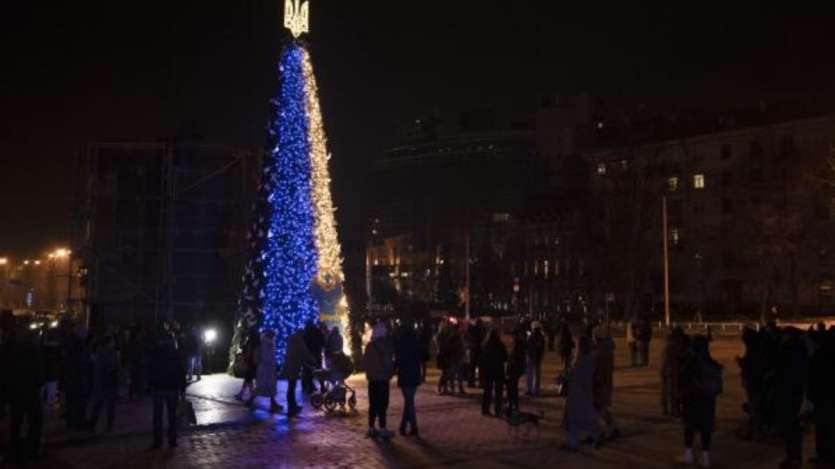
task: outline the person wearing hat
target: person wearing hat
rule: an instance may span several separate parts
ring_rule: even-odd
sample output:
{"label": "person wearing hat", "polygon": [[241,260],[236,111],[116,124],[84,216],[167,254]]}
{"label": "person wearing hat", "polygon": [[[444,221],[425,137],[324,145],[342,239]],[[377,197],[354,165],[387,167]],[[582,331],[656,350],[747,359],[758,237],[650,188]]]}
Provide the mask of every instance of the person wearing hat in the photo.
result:
{"label": "person wearing hat", "polygon": [[[389,382],[392,377],[394,368],[394,355],[391,343],[388,339],[388,332],[385,323],[378,323],[373,326],[371,340],[365,349],[364,360],[368,383],[369,407],[368,429],[367,436],[372,437],[379,437],[386,439],[393,437],[394,433],[387,429],[386,415],[389,403]],[[375,423],[379,423],[379,429],[375,429]]]}

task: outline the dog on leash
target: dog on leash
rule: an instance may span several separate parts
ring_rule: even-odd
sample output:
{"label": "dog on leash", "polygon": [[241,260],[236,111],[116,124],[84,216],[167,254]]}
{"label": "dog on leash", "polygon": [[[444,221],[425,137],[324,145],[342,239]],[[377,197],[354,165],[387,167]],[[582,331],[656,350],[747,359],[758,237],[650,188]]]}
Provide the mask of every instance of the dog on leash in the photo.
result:
{"label": "dog on leash", "polygon": [[519,439],[521,429],[523,437],[528,437],[534,429],[538,437],[540,433],[540,423],[545,417],[543,412],[534,413],[521,411],[512,409],[507,409],[505,419],[508,426],[508,433]]}

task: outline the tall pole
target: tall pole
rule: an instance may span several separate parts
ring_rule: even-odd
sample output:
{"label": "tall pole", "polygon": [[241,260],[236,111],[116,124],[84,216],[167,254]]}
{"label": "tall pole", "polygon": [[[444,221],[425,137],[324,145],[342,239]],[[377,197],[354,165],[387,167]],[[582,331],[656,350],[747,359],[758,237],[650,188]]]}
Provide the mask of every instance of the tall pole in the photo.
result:
{"label": "tall pole", "polygon": [[669,252],[668,229],[667,201],[666,196],[662,196],[662,208],[663,256],[664,284],[664,304],[665,324],[668,328],[670,325],[670,290],[669,267]]}
{"label": "tall pole", "polygon": [[471,301],[471,296],[470,292],[471,284],[471,264],[470,243],[471,241],[469,232],[466,237],[465,246],[465,255],[466,259],[465,270],[466,275],[465,280],[465,317],[468,322],[470,321]]}

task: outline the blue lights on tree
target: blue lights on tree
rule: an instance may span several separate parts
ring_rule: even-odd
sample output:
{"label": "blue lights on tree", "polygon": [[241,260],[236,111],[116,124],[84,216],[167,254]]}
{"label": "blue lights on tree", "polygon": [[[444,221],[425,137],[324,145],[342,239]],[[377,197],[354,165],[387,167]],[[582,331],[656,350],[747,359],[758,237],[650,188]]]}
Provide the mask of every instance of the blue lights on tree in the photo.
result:
{"label": "blue lights on tree", "polygon": [[261,293],[263,304],[262,330],[271,329],[276,330],[276,351],[278,364],[284,363],[288,338],[310,321],[318,319],[318,310],[310,290],[317,268],[314,209],[311,193],[311,151],[306,103],[306,84],[303,66],[306,52],[300,43],[293,41],[283,49],[279,65],[281,81],[280,95],[273,102],[276,106],[276,112],[269,129],[275,144],[272,151],[273,179],[272,190],[268,197],[272,210],[262,256],[264,267],[264,281]]}

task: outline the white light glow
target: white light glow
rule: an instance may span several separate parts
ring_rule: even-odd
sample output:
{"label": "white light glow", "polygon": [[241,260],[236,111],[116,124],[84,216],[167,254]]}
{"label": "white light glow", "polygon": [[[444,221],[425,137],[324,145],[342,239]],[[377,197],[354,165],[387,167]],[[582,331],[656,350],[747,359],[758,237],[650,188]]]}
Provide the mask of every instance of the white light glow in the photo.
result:
{"label": "white light glow", "polygon": [[208,329],[204,331],[203,335],[203,339],[206,344],[210,344],[214,343],[217,339],[217,331],[214,329]]}
{"label": "white light glow", "polygon": [[285,7],[284,26],[291,31],[292,35],[297,38],[303,33],[309,33],[309,2],[304,2],[299,5],[299,0],[286,0]]}

